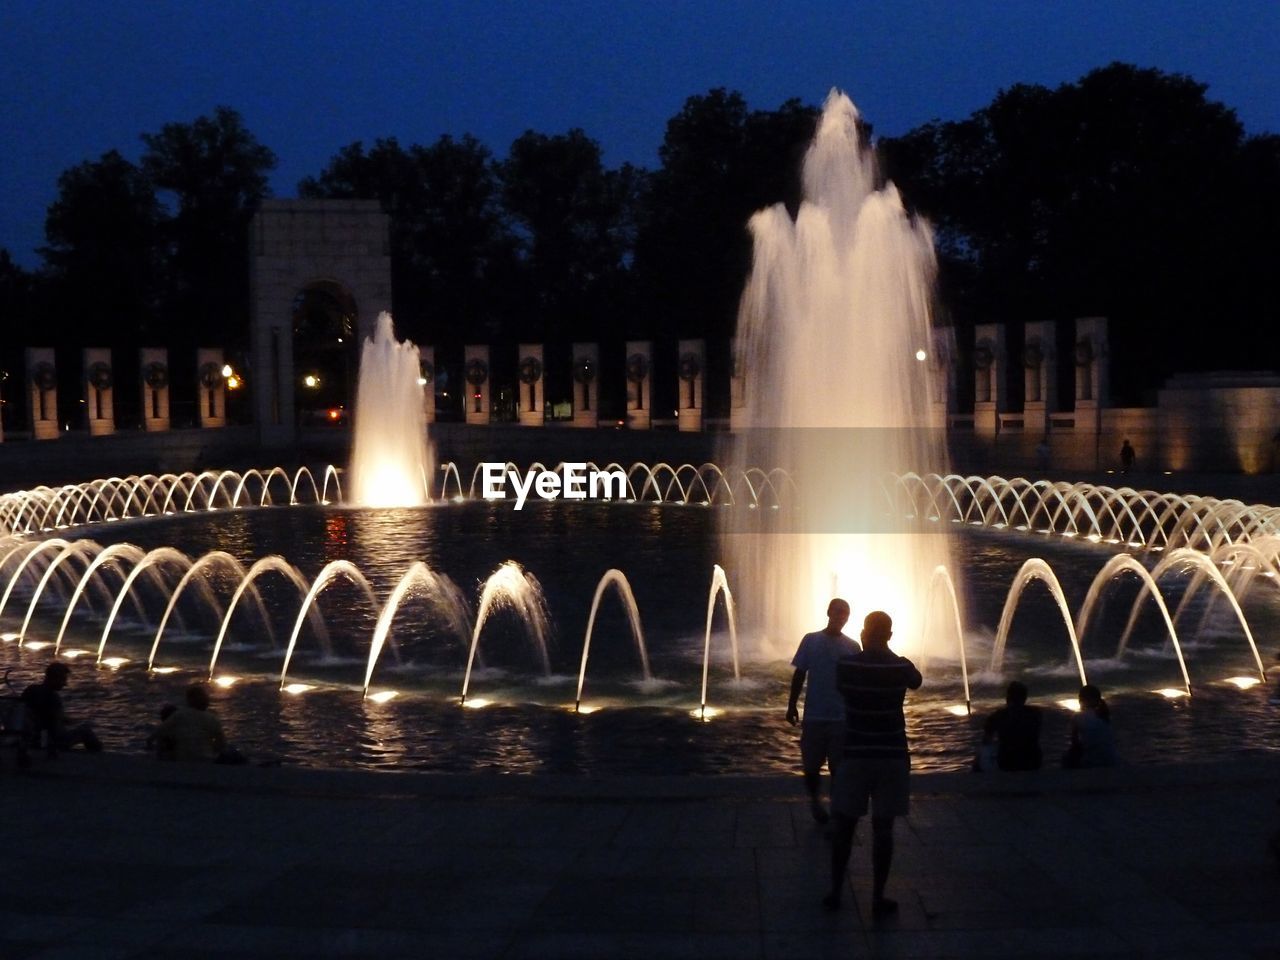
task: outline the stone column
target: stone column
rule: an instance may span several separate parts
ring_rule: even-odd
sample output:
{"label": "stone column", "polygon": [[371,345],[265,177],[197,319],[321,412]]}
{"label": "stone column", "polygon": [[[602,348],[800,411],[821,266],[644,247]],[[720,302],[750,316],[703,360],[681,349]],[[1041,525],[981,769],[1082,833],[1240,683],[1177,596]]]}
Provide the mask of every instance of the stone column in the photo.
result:
{"label": "stone column", "polygon": [[141,404],[143,429],[148,432],[161,432],[169,430],[171,425],[170,406],[170,375],[167,352],[164,348],[141,348],[139,354]]}
{"label": "stone column", "polygon": [[703,392],[705,373],[705,343],[702,339],[678,341],[678,374],[679,378],[678,427],[681,432],[700,432],[703,426]]}
{"label": "stone column", "polygon": [[1024,375],[1024,429],[1027,434],[1041,437],[1049,432],[1049,415],[1057,411],[1056,325],[1052,320],[1026,323],[1022,363]]}
{"label": "stone column", "polygon": [[995,437],[999,430],[999,413],[1006,409],[1005,371],[1006,367],[1005,331],[1002,324],[977,324],[975,330],[974,365],[975,387],[974,430],[978,436]]}
{"label": "stone column", "polygon": [[28,383],[28,416],[31,426],[33,440],[56,439],[60,434],[57,416],[57,380],[54,349],[50,348],[26,348],[25,353],[25,365]]}
{"label": "stone column", "polygon": [[572,343],[573,357],[572,377],[573,381],[573,416],[572,425],[576,427],[597,427],[599,422],[599,379],[598,344],[594,343]]}
{"label": "stone column", "polygon": [[542,344],[519,344],[518,381],[519,381],[517,403],[519,424],[530,426],[543,426],[545,422],[545,385],[544,348]]}
{"label": "stone column", "polygon": [[1078,318],[1075,322],[1075,430],[1098,434],[1101,426],[1101,410],[1109,405],[1109,358],[1108,323],[1105,317]]}
{"label": "stone column", "polygon": [[[225,400],[226,396],[226,385],[222,370],[224,363],[223,354],[221,348],[198,348],[196,353],[197,375],[198,421],[201,428],[223,428],[226,424]],[[286,384],[282,386],[292,398],[292,384]]]}
{"label": "stone column", "polygon": [[652,398],[651,394],[652,372],[652,341],[628,341],[625,346],[626,358],[627,402],[627,426],[632,429],[650,429],[652,420]]}
{"label": "stone column", "polygon": [[490,421],[490,382],[489,347],[485,345],[467,345],[464,349],[464,378],[467,384],[464,399],[465,422],[470,425],[488,425]]}
{"label": "stone column", "polygon": [[436,421],[434,346],[419,346],[420,364],[420,382],[422,387],[424,418],[425,423],[429,424]]}
{"label": "stone column", "polygon": [[82,372],[83,398],[85,402],[87,428],[90,436],[112,435],[115,431],[114,410],[114,377],[110,350],[106,348],[85,348],[82,354]]}
{"label": "stone column", "polygon": [[730,379],[730,431],[737,432],[750,426],[750,419],[747,380],[748,372],[743,340],[735,336],[730,345],[731,374]]}
{"label": "stone column", "polygon": [[928,365],[929,399],[928,426],[935,429],[946,429],[949,425],[949,416],[957,407],[956,353],[954,327],[947,326],[935,328],[931,331],[931,349],[926,361]]}

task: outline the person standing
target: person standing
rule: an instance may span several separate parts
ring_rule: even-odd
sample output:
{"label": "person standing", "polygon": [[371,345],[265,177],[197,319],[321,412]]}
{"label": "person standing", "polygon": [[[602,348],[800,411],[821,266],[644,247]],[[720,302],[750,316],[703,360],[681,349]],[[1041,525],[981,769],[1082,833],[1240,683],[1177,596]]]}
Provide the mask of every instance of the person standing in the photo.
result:
{"label": "person standing", "polygon": [[913,663],[889,650],[893,619],[881,610],[866,616],[861,636],[863,651],[842,659],[837,666],[837,687],[845,703],[846,728],[843,758],[836,769],[833,793],[834,832],[831,861],[831,890],[822,903],[827,910],[838,910],[857,821],[870,810],[872,820],[873,918],[879,919],[897,912],[897,902],[884,896],[894,850],[893,829],[895,818],[909,813],[909,775],[910,763],[903,708],[906,691],[920,688],[923,678]]}
{"label": "person standing", "polygon": [[844,599],[833,598],[827,608],[828,623],[823,629],[805,634],[791,662],[794,669],[785,719],[793,726],[800,722],[798,703],[802,690],[805,691],[804,716],[801,725],[800,745],[804,783],[809,794],[812,817],[819,823],[825,823],[830,819],[821,799],[821,770],[824,762],[833,775],[841,757],[845,727],[844,703],[836,688],[836,664],[842,658],[860,651],[858,642],[841,632],[850,617],[850,606]]}
{"label": "person standing", "polygon": [[1120,453],[1121,469],[1121,473],[1125,474],[1129,473],[1133,466],[1136,458],[1136,452],[1129,439],[1124,439]]}

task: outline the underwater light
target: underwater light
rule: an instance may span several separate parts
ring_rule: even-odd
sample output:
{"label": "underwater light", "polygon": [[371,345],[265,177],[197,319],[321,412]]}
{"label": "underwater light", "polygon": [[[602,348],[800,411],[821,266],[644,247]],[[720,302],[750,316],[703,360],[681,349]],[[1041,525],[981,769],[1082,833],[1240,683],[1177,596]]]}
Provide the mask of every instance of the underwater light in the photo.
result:
{"label": "underwater light", "polygon": [[394,690],[385,690],[368,695],[367,699],[380,704],[388,702],[398,696],[398,691]]}
{"label": "underwater light", "polygon": [[1235,685],[1239,689],[1244,690],[1249,689],[1257,685],[1261,682],[1258,678],[1247,676],[1236,676],[1227,678],[1225,682]]}
{"label": "underwater light", "polygon": [[228,675],[223,675],[214,679],[212,682],[218,686],[225,689],[229,688],[239,681],[240,678]]}
{"label": "underwater light", "polygon": [[283,688],[282,686],[282,691],[291,695],[300,695],[316,688],[314,685],[298,682],[286,684]]}

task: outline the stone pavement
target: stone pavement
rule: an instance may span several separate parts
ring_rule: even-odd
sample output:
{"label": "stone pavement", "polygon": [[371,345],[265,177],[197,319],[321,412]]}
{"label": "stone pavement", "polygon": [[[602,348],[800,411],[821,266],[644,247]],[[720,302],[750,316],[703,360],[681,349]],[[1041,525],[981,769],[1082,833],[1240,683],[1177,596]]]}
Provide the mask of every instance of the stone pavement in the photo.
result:
{"label": "stone pavement", "polygon": [[9,757],[0,773],[0,958],[288,958],[292,957],[521,958],[1119,957],[1280,958],[1280,871],[1264,850],[1265,836],[1280,827],[1280,754],[1267,761],[1016,775],[933,774],[916,777],[912,817],[900,824],[891,893],[901,902],[900,916],[876,925],[870,920],[868,847],[856,847],[844,911],[832,916],[821,911],[829,850],[822,830],[810,821],[798,778],[568,778],[209,767],[160,764],[141,757],[65,755],[18,776]]}

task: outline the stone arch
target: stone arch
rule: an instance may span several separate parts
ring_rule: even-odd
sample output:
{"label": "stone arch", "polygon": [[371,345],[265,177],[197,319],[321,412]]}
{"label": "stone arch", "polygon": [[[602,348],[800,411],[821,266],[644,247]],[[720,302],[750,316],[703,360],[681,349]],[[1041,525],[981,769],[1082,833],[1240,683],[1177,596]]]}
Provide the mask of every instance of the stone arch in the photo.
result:
{"label": "stone arch", "polygon": [[294,319],[299,295],[310,293],[333,294],[354,313],[353,324],[357,347],[372,331],[378,313],[391,310],[391,277],[388,218],[376,200],[266,200],[258,210],[251,225],[250,295],[253,366],[249,373],[259,437],[264,446],[289,446],[296,438]]}

